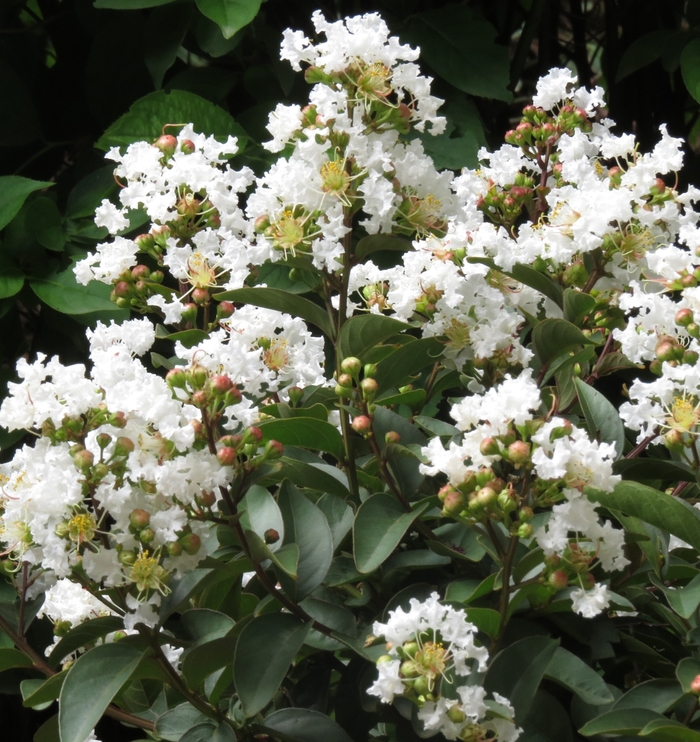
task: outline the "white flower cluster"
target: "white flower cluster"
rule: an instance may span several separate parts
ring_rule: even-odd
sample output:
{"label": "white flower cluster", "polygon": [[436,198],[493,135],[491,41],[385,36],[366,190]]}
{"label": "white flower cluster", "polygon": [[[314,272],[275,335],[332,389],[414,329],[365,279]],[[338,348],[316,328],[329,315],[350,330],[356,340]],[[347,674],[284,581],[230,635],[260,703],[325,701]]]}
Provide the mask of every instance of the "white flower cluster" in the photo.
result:
{"label": "white flower cluster", "polygon": [[475,643],[476,627],[468,621],[463,610],[441,605],[438,593],[434,592],[422,603],[413,597],[408,611],[398,608],[390,612],[387,623],[375,622],[373,626],[374,634],[385,638],[390,653],[377,663],[378,678],[368,690],[371,695],[378,696],[383,703],[391,703],[397,695],[408,695],[419,703],[419,718],[427,729],[441,732],[450,740],[462,739],[467,730],[481,729],[484,734],[488,731],[495,733],[501,742],[510,742],[518,737],[521,730],[517,729],[512,721],[513,709],[507,699],[495,693],[493,698],[499,707],[496,714],[488,713],[494,710],[494,703],[486,701],[486,692],[481,686],[461,685],[455,688],[462,702],[441,696],[441,681],[449,673],[464,678],[468,677],[474,669],[482,671],[487,667],[488,651]]}

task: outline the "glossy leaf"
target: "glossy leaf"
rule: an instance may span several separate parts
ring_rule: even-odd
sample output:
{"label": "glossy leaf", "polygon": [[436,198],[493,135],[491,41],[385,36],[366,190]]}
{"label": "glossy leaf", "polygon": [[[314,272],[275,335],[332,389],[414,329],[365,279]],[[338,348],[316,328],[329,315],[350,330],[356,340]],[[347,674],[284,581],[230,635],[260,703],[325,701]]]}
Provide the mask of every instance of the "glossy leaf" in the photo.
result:
{"label": "glossy leaf", "polygon": [[620,60],[615,78],[615,82],[620,82],[624,78],[650,64],[660,58],[667,43],[677,41],[677,34],[668,29],[658,29],[642,36],[631,43],[624,52]]}
{"label": "glossy leaf", "polygon": [[333,555],[333,537],[323,512],[289,482],[285,482],[280,489],[279,498],[279,506],[284,520],[285,544],[295,544],[299,550],[299,559],[296,577],[293,579],[281,572],[278,577],[285,592],[296,602],[302,600],[321,584],[330,566]]}
{"label": "glossy leaf", "polygon": [[317,450],[332,454],[336,459],[341,460],[345,457],[342,439],[336,427],[327,422],[306,417],[262,421],[258,426],[263,432],[266,438],[276,440],[282,444]]}
{"label": "glossy leaf", "polygon": [[32,688],[31,692],[26,695],[24,685],[22,686],[23,704],[24,706],[33,708],[48,705],[59,697],[61,689],[67,673],[62,671],[44,681],[39,681],[38,686]]}
{"label": "glossy leaf", "polygon": [[124,319],[128,317],[128,311],[118,309],[110,299],[111,287],[98,281],[92,281],[86,286],[78,285],[72,266],[67,269],[52,275],[45,279],[35,279],[30,282],[30,286],[36,295],[49,306],[59,312],[70,315],[80,315],[95,312],[110,312],[115,319]]}
{"label": "glossy leaf", "polygon": [[663,721],[659,720],[653,721],[646,725],[639,733],[639,737],[644,737],[662,742],[700,742],[700,733],[690,729],[679,722],[668,719]]}
{"label": "glossy leaf", "polygon": [[156,732],[162,738],[171,742],[177,742],[190,730],[202,724],[211,724],[211,720],[189,703],[182,703],[167,711],[160,715],[156,721]]}
{"label": "glossy leaf", "polygon": [[413,246],[410,241],[395,235],[381,234],[367,236],[361,239],[358,243],[355,249],[355,256],[359,261],[374,252],[387,250],[405,252],[413,250]]}
{"label": "glossy leaf", "polygon": [[396,387],[408,382],[410,376],[427,367],[439,362],[444,350],[444,344],[435,338],[423,338],[407,344],[393,351],[388,357],[377,364],[377,372],[375,377],[382,390]]}
{"label": "glossy leaf", "polygon": [[622,481],[616,485],[613,492],[605,492],[592,488],[586,488],[585,492],[590,499],[612,509],[616,509],[640,519],[672,534],[700,550],[700,513],[682,500],[636,482]]}
{"label": "glossy leaf", "polygon": [[122,10],[128,10],[149,8],[169,4],[177,0],[95,0],[94,5],[96,8],[100,8]]}
{"label": "glossy leaf", "polygon": [[264,720],[264,728],[275,733],[286,735],[290,738],[299,742],[353,742],[344,729],[326,715],[313,710],[301,708],[287,708],[275,712]]}
{"label": "glossy leaf", "polygon": [[680,59],[682,77],[688,91],[696,101],[700,101],[700,39],[694,39],[684,46]]}
{"label": "glossy leaf", "polygon": [[558,646],[545,672],[545,677],[567,688],[578,696],[586,703],[593,705],[603,705],[612,703],[614,699],[603,678],[577,656]]}
{"label": "glossy leaf", "polygon": [[623,423],[615,407],[599,392],[579,378],[574,380],[579,401],[583,410],[589,432],[592,438],[601,442],[614,444],[618,458],[622,455],[625,440]]}
{"label": "glossy leaf", "polygon": [[347,482],[340,470],[329,465],[307,463],[284,455],[281,459],[283,466],[281,476],[288,478],[296,485],[306,488],[336,495],[342,498],[350,497]]}
{"label": "glossy leaf", "polygon": [[550,318],[544,320],[535,326],[532,333],[533,343],[538,356],[543,365],[549,363],[559,356],[579,346],[592,344],[591,340],[584,335],[579,328],[563,319]]}
{"label": "glossy leaf", "polygon": [[542,636],[535,636],[522,639],[509,646],[494,657],[484,679],[484,686],[490,693],[497,692],[509,699],[514,707],[516,721],[519,722],[525,718],[538,687],[552,660],[558,647],[558,641]]}
{"label": "glossy leaf", "polygon": [[[63,683],[60,695],[59,710],[59,728],[62,742],[84,742],[118,691],[136,670],[143,656],[142,651],[125,643],[111,643],[98,646],[80,657],[70,669]],[[84,701],[89,698],[90,704]]]}
{"label": "glossy leaf", "polygon": [[253,20],[258,13],[262,0],[196,0],[199,10],[219,26],[225,39],[229,39]]}
{"label": "glossy leaf", "polygon": [[76,650],[112,632],[117,631],[123,628],[122,619],[116,616],[103,616],[76,625],[64,636],[52,650],[49,656],[49,662],[53,667],[57,667],[61,660]]}
{"label": "glossy leaf", "polygon": [[14,217],[19,211],[28,196],[35,191],[47,188],[55,183],[32,180],[24,177],[14,175],[0,176],[0,229],[3,229]]}
{"label": "glossy leaf", "polygon": [[264,540],[266,532],[271,529],[277,532],[279,540],[268,545],[273,552],[280,548],[284,541],[285,536],[284,523],[281,511],[277,503],[270,493],[262,487],[255,485],[246,493],[244,500],[246,510],[242,522],[244,526],[248,525],[256,534]]}
{"label": "glossy leaf", "polygon": [[333,541],[334,551],[338,548],[347,534],[351,531],[354,519],[354,514],[352,510],[345,500],[338,496],[330,493],[326,493],[316,502],[316,506],[322,511],[325,516],[331,531]]}
{"label": "glossy leaf", "polygon": [[225,140],[230,136],[237,136],[239,151],[243,149],[247,135],[227,112],[196,94],[180,90],[154,92],[138,100],[130,107],[129,111],[112,124],[98,141],[95,146],[106,151],[113,146],[125,146],[138,141],[153,141],[161,135],[164,123],[174,122],[181,123],[192,123],[197,131]]}
{"label": "glossy leaf", "polygon": [[339,341],[342,357],[356,356],[362,359],[367,352],[390,337],[410,328],[410,326],[398,320],[381,315],[367,314],[352,317],[346,321],[341,330]]}
{"label": "glossy leaf", "polygon": [[353,527],[354,553],[355,563],[360,573],[370,573],[377,569],[392,553],[414,520],[430,506],[426,503],[408,513],[393,496],[383,493],[379,493],[368,498],[360,507],[356,515]]}
{"label": "glossy leaf", "polygon": [[668,721],[665,717],[656,712],[643,708],[626,708],[607,712],[585,724],[578,732],[584,736],[619,734],[625,734],[634,735],[649,723],[659,720]]}
{"label": "glossy leaf", "polygon": [[33,663],[31,659],[22,652],[16,649],[7,647],[0,649],[0,672],[14,668],[33,667]]}
{"label": "glossy leaf", "polygon": [[4,255],[0,255],[0,299],[11,297],[15,295],[22,289],[25,279],[23,272],[16,266],[8,256]]}
{"label": "glossy leaf", "polygon": [[242,288],[216,294],[215,299],[219,301],[231,301],[280,311],[299,317],[321,329],[327,336],[332,337],[334,332],[326,312],[322,307],[303,297],[277,288],[256,287],[252,288]]}
{"label": "glossy leaf", "polygon": [[691,683],[700,673],[700,660],[692,657],[686,657],[681,660],[676,669],[676,676],[682,687],[682,691],[686,693],[691,693]]}
{"label": "glossy leaf", "polygon": [[274,613],[257,617],[244,627],[237,644],[233,664],[234,681],[244,711],[247,716],[253,716],[263,709],[273,697],[305,639],[312,624],[305,624],[292,614]]}

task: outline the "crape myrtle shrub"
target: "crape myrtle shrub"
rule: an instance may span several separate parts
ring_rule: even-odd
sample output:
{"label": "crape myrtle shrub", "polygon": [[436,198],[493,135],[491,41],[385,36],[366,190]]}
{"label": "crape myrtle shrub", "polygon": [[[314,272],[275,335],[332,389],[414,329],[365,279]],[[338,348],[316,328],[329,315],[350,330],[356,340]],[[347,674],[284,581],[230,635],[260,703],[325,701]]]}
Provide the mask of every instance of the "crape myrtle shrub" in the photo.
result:
{"label": "crape myrtle shrub", "polygon": [[[98,738],[338,740],[389,739],[531,740],[618,736],[697,740],[700,661],[697,657],[699,452],[698,189],[682,182],[683,144],[663,121],[636,136],[616,127],[606,105],[599,49],[611,8],[530,6],[503,14],[451,5],[394,22],[399,39],[377,13],[336,20],[318,10],[284,32],[280,50],[260,28],[257,5],[200,2],[133,11],[171,51],[146,43],[145,66],[156,86],[183,71],[187,81],[239,54],[248,95],[264,90],[271,73],[250,74],[248,33],[262,39],[278,91],[234,118],[184,85],[139,99],[97,139],[107,158],[60,198],[60,187],[93,157],[78,146],[48,181],[25,177],[67,145],[48,140],[20,176],[4,177],[2,278],[7,320],[17,327],[7,394],[0,408],[6,463],[1,466],[3,571],[0,611],[2,687],[45,715],[35,739],[83,742]],[[693,5],[620,56],[616,80],[656,63],[694,96]],[[15,7],[13,32],[42,39],[43,67],[55,70],[62,58],[48,30],[68,11]],[[19,77],[6,75],[16,97],[15,134],[32,146],[31,97]],[[55,356],[49,336],[68,326],[76,344]],[[552,40],[572,59],[587,84],[550,57]],[[212,64],[186,46],[191,27]],[[416,42],[441,80],[423,76]],[[513,117],[502,143],[495,143],[499,122]],[[693,106],[681,122],[693,139]]]}

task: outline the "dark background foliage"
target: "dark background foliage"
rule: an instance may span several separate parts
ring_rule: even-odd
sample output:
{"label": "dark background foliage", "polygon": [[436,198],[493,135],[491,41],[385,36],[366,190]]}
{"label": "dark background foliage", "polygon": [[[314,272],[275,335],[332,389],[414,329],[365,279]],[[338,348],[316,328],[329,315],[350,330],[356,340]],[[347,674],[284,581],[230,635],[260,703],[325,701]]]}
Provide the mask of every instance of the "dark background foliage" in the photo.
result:
{"label": "dark background foliage", "polygon": [[[395,34],[422,49],[421,65],[434,77],[434,92],[447,101],[448,133],[424,142],[439,166],[455,169],[475,165],[480,145],[499,146],[505,131],[518,123],[520,110],[532,95],[537,78],[552,67],[566,65],[577,71],[581,84],[605,87],[611,115],[622,131],[635,132],[644,150],[654,146],[660,123],[667,123],[671,134],[687,139],[686,181],[700,183],[696,150],[700,151],[700,0],[474,0],[454,3],[437,0],[387,0],[371,3],[334,0],[119,0],[4,0],[0,7],[0,176],[19,176],[43,182],[1,226],[0,263],[0,384],[12,379],[17,357],[58,354],[64,362],[84,361],[84,326],[116,314],[105,308],[103,294],[88,310],[70,305],[70,289],[59,279],[74,258],[93,248],[103,235],[90,221],[99,200],[117,192],[103,153],[114,140],[96,144],[115,121],[132,110],[131,129],[155,136],[163,124],[183,121],[134,122],[134,104],[147,95],[156,110],[167,110],[175,90],[193,94],[229,112],[247,143],[242,159],[259,172],[271,161],[258,143],[266,139],[267,113],[279,102],[305,102],[307,93],[304,79],[279,59],[279,45],[284,28],[302,29],[312,36],[311,13],[319,7],[329,20],[373,10],[380,11]],[[34,710],[23,713],[18,696],[0,695],[0,717],[16,721],[15,740],[30,740],[43,719]],[[97,732],[105,742],[140,738],[137,732],[104,722]],[[0,674],[0,694],[17,689],[16,670]],[[0,211],[12,199],[1,189],[11,181],[0,179]],[[18,439],[0,431],[0,446],[5,449]],[[195,124],[211,121],[211,109]],[[236,126],[226,117],[222,128]]]}

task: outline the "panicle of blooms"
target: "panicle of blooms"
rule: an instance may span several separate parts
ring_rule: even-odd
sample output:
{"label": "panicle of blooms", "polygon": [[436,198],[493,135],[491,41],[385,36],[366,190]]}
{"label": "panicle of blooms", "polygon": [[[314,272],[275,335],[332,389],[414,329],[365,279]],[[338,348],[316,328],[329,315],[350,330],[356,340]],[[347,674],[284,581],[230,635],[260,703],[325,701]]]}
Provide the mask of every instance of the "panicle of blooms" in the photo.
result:
{"label": "panicle of blooms", "polygon": [[38,616],[46,616],[55,624],[62,624],[61,628],[71,628],[91,618],[113,614],[112,610],[80,585],[66,578],[57,580],[55,584],[46,591],[43,605],[39,611]]}
{"label": "panicle of blooms", "polygon": [[481,670],[485,669],[489,652],[475,642],[476,627],[468,621],[464,611],[439,604],[439,595],[435,592],[422,603],[415,598],[411,599],[409,611],[405,611],[400,607],[391,612],[386,623],[374,622],[373,633],[386,639],[389,653],[378,665],[379,677],[367,692],[379,696],[384,703],[391,703],[395,695],[408,692],[416,699],[422,702],[429,696],[433,699],[439,695],[440,680],[451,670],[458,676],[470,675],[474,664]]}

